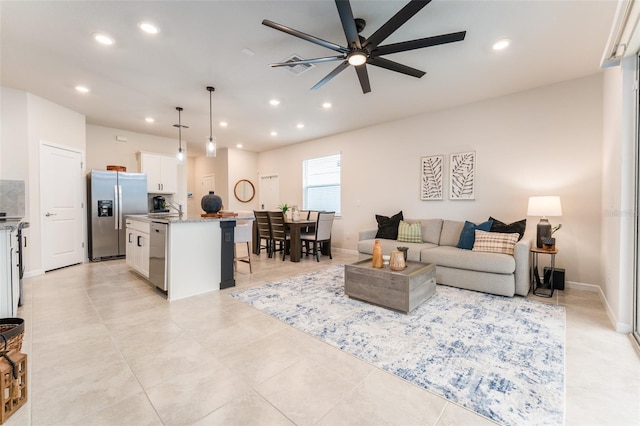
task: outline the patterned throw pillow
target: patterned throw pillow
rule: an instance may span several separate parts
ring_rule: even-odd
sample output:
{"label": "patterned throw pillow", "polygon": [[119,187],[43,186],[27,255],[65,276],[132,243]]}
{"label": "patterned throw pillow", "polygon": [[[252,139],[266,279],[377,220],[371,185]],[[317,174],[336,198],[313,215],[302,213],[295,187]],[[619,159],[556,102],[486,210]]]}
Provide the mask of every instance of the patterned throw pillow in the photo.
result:
{"label": "patterned throw pillow", "polygon": [[472,251],[483,252],[501,253],[510,255],[514,255],[514,248],[519,237],[519,233],[507,233],[487,232],[479,230],[475,230],[475,241]]}
{"label": "patterned throw pillow", "polygon": [[409,223],[404,221],[400,221],[398,229],[398,234],[397,241],[399,242],[418,243],[422,243],[422,239],[421,224],[420,222],[413,223]]}

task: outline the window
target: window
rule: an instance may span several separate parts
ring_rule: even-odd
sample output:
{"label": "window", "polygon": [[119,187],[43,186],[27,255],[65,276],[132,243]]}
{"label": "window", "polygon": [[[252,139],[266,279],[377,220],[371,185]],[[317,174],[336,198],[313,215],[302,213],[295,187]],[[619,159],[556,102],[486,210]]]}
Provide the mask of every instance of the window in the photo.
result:
{"label": "window", "polygon": [[338,154],[329,156],[311,159],[303,161],[303,210],[313,210],[334,211],[338,217],[340,211],[341,186],[340,179],[341,169],[341,155]]}

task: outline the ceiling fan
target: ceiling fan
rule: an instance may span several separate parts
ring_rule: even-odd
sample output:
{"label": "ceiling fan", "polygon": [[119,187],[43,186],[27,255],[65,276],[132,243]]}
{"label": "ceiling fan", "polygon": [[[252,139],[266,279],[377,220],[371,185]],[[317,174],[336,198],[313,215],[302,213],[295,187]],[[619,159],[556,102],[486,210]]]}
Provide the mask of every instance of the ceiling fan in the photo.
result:
{"label": "ceiling fan", "polygon": [[385,55],[433,46],[465,40],[466,31],[457,32],[385,45],[379,45],[401,26],[428,4],[432,0],[412,0],[370,36],[366,38],[358,34],[365,28],[366,23],[364,19],[354,19],[349,0],[335,0],[338,11],[347,42],[347,47],[342,46],[265,19],[261,24],[338,52],[340,55],[270,64],[271,67],[277,67],[337,61],[343,61],[337,67],[310,89],[315,90],[321,87],[351,65],[355,68],[363,93],[369,93],[371,89],[366,64],[372,65],[418,78],[422,77],[426,72],[380,57]]}

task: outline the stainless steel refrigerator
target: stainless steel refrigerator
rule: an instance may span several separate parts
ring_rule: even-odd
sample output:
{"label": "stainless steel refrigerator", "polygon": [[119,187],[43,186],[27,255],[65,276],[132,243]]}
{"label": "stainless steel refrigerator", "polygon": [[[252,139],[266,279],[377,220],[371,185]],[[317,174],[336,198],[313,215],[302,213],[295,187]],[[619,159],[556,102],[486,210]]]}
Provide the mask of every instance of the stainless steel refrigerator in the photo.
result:
{"label": "stainless steel refrigerator", "polygon": [[92,170],[87,176],[88,228],[89,235],[88,244],[89,259],[96,260],[126,256],[126,233],[125,216],[130,215],[148,213],[147,187],[147,174]]}

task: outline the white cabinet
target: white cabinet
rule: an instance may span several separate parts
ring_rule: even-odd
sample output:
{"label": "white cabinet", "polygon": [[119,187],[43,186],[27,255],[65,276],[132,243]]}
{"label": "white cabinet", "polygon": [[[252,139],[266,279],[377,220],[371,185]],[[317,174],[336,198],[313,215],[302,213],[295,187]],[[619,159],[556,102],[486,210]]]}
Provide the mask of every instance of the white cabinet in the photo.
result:
{"label": "white cabinet", "polygon": [[133,269],[145,277],[149,278],[149,237],[150,225],[148,222],[127,218],[126,223],[126,234],[127,238],[126,251],[126,263]]}
{"label": "white cabinet", "polygon": [[17,236],[17,229],[14,227],[8,227],[0,230],[0,318],[11,317],[17,316],[17,311],[19,295],[18,245]]}
{"label": "white cabinet", "polygon": [[178,176],[178,169],[176,157],[166,155],[142,152],[140,152],[140,172],[147,174],[147,184],[149,193],[174,194],[177,192]]}

